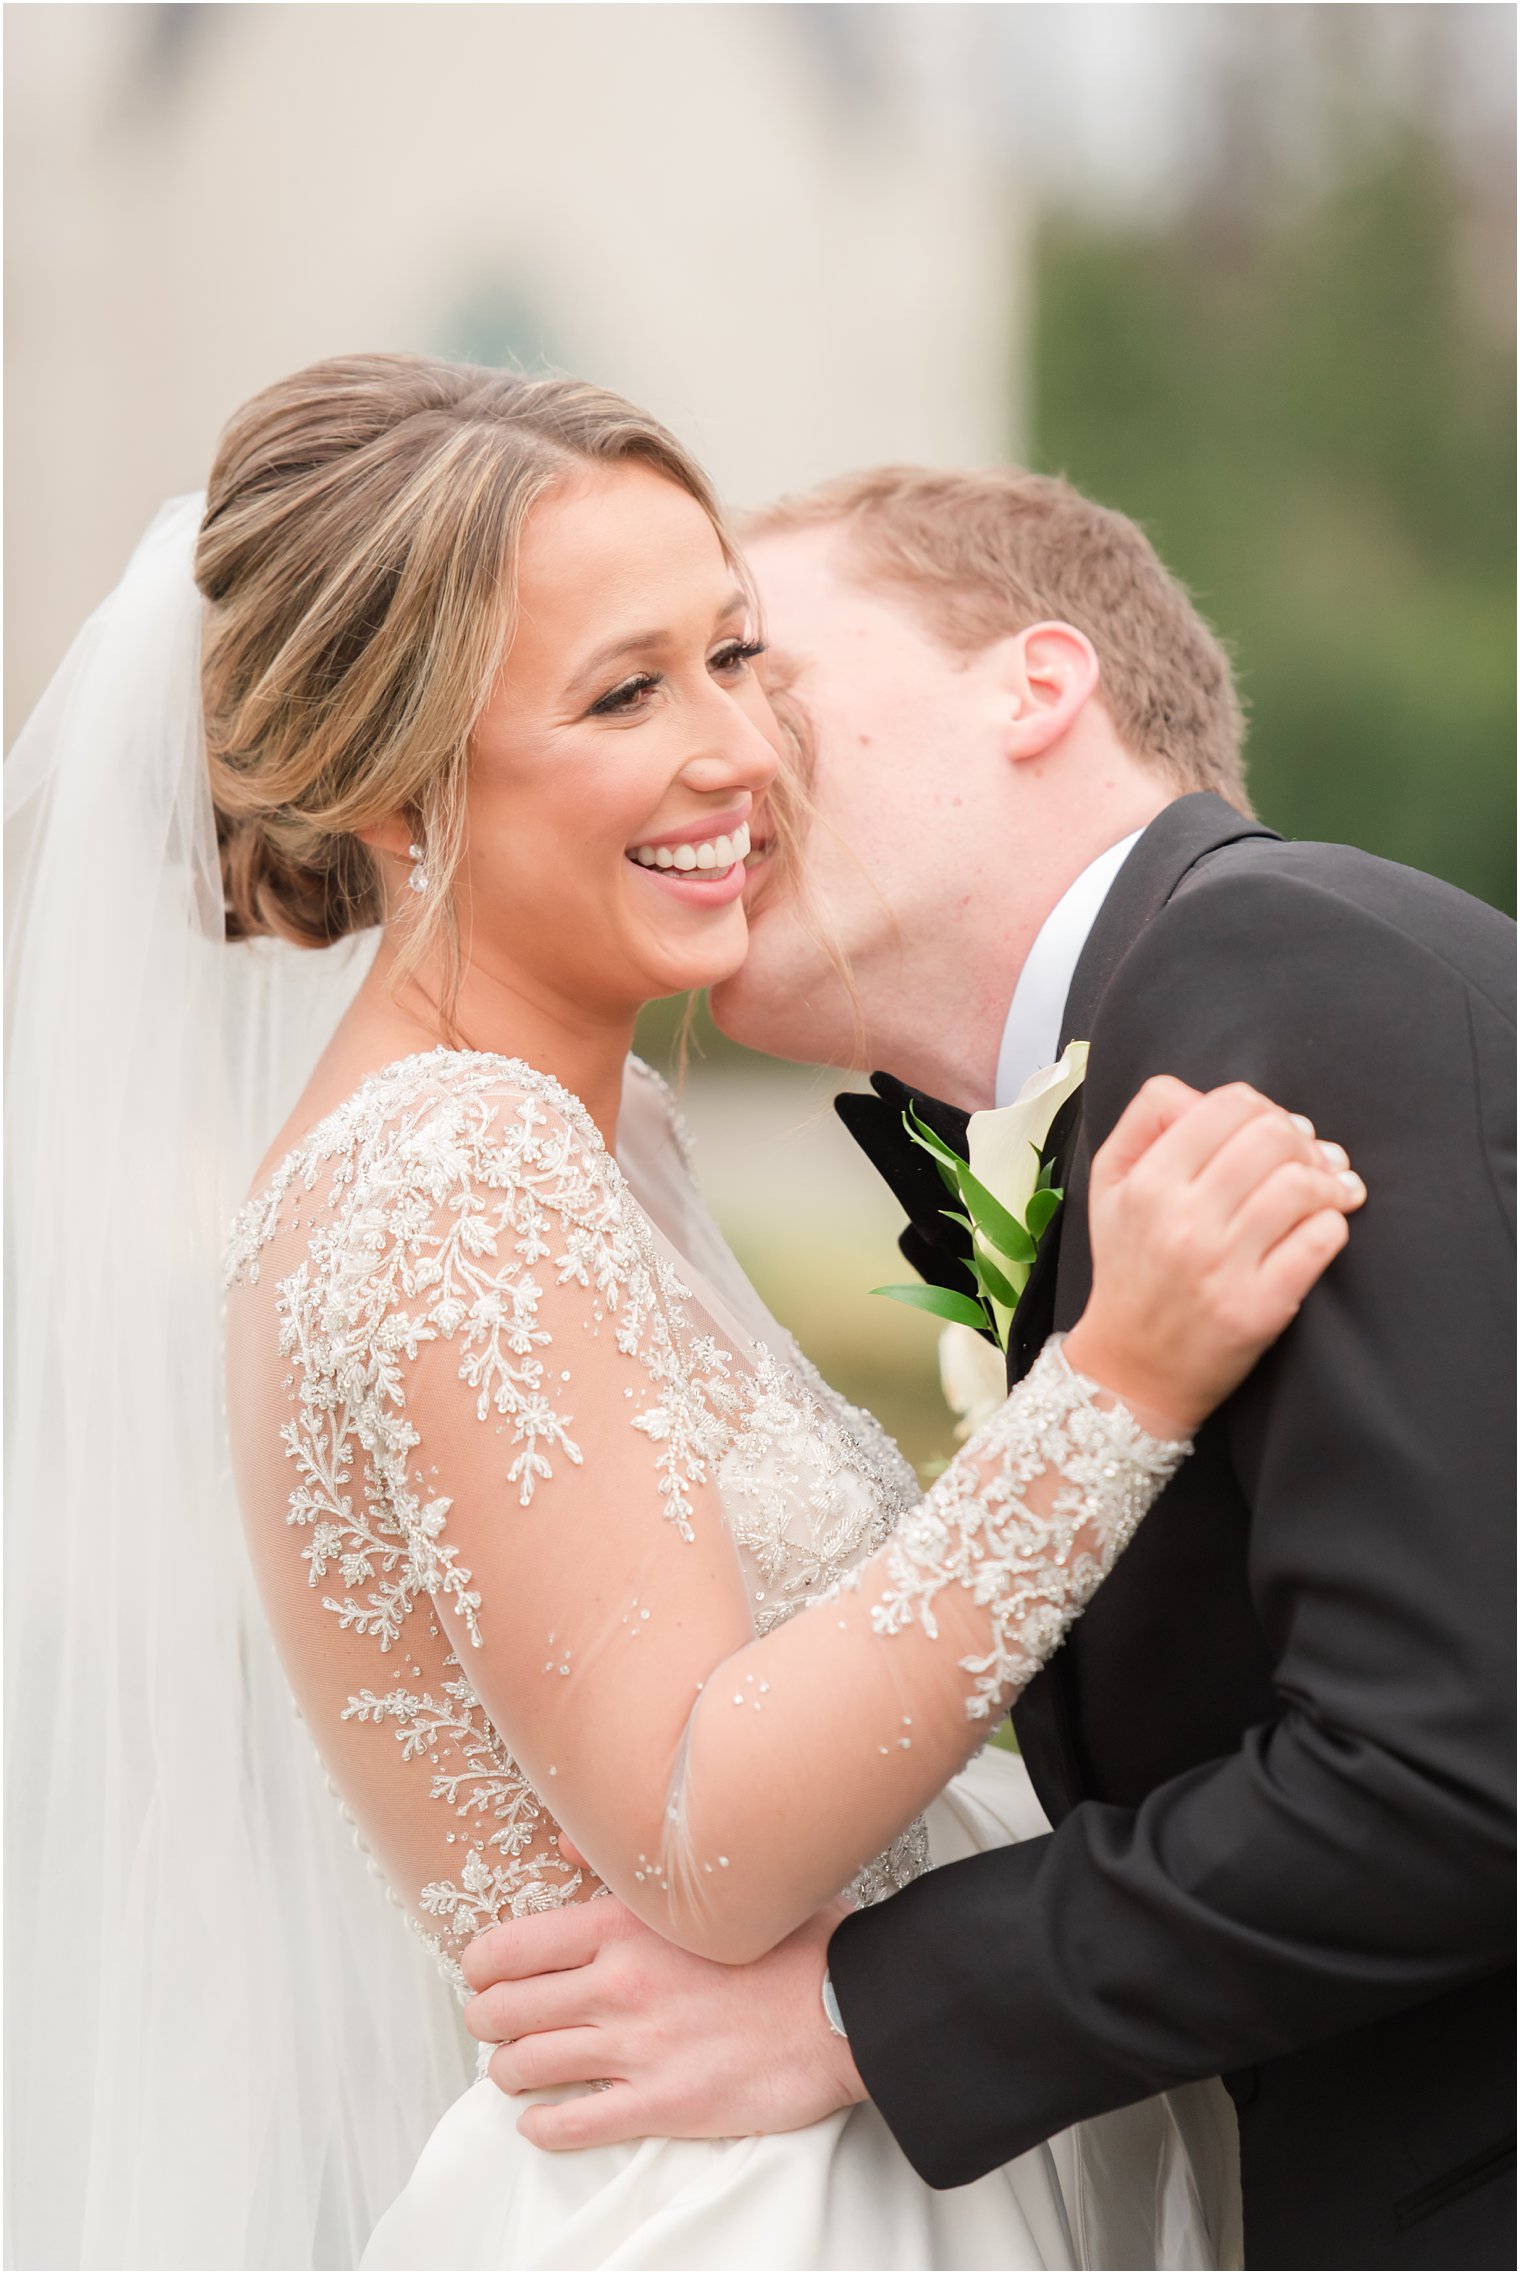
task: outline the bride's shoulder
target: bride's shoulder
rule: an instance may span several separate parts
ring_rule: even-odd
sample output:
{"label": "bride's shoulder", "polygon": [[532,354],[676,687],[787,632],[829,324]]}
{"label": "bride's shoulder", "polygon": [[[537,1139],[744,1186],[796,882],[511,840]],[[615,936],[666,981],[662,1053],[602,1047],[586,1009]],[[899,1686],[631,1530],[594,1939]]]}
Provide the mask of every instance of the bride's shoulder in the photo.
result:
{"label": "bride's shoulder", "polygon": [[229,1275],[238,1275],[269,1241],[294,1198],[306,1201],[311,1224],[325,1224],[325,1247],[373,1241],[386,1219],[404,1220],[416,1230],[435,1212],[447,1216],[491,1193],[511,1211],[522,1201],[587,1224],[611,1225],[622,1209],[621,1183],[587,1107],[557,1080],[520,1059],[441,1046],[372,1072],[296,1144],[246,1202],[234,1226],[229,1252]]}
{"label": "bride's shoulder", "polygon": [[562,1206],[615,1196],[618,1179],[596,1123],[583,1102],[557,1079],[520,1059],[484,1052],[440,1048],[375,1076],[349,1106],[356,1178],[371,1188],[419,1189],[441,1202],[452,1189],[479,1185],[504,1192],[525,1188]]}

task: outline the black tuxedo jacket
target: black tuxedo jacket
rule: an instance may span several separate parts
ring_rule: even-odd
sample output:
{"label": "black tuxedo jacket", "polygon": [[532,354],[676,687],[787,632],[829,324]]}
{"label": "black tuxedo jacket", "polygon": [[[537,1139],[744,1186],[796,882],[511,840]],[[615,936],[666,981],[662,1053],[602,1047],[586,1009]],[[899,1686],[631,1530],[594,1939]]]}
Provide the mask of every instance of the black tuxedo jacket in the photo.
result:
{"label": "black tuxedo jacket", "polygon": [[[1286,1334],[1218,1414],[1069,1639],[1019,1704],[1015,1729],[1053,1834],[944,1868],[840,1927],[829,1960],[854,2053],[871,2095],[919,2172],[938,2187],[964,2183],[1071,2124],[1185,2081],[1222,2073],[1239,2112],[1248,2264],[1269,2268],[1513,2266],[1513,1423],[1514,1075],[1513,926],[1456,890],[1342,846],[1282,843],[1210,796],[1189,796],[1159,815],[1121,870],[1077,967],[1064,1024],[1092,1044],[1087,1086],[1064,1131],[1066,1195],[1016,1319],[1010,1373],[1025,1369],[1052,1328],[1074,1325],[1090,1289],[1085,1196],[1091,1157],[1145,1077],[1165,1071],[1204,1087],[1243,1077],[1347,1146],[1371,1193],[1340,1256]],[[840,1109],[915,1216],[903,1250],[931,1278],[956,1283],[939,1180],[902,1137],[898,1103],[842,1100]]]}

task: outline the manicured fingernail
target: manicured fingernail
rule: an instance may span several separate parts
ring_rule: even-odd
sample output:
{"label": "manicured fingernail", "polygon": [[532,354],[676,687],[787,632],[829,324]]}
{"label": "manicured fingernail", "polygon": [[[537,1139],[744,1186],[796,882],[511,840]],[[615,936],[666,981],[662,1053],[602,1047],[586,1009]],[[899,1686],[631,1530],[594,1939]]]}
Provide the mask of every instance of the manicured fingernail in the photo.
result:
{"label": "manicured fingernail", "polygon": [[1344,1170],[1349,1166],[1349,1155],[1343,1147],[1332,1141],[1319,1140],[1319,1148],[1325,1165],[1331,1169]]}
{"label": "manicured fingernail", "polygon": [[1366,1188],[1364,1182],[1356,1172],[1348,1168],[1339,1174],[1338,1181],[1349,1196],[1358,1201],[1366,1196]]}
{"label": "manicured fingernail", "polygon": [[1313,1137],[1315,1132],[1313,1123],[1307,1116],[1295,1113],[1288,1116],[1294,1125],[1305,1137]]}

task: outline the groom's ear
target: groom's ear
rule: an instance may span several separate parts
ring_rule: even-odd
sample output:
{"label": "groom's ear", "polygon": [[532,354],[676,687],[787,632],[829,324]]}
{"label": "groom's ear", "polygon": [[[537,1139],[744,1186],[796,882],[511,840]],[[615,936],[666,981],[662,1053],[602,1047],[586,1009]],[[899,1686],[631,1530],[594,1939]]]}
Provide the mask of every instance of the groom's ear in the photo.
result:
{"label": "groom's ear", "polygon": [[1066,622],[1052,621],[1038,623],[1002,642],[998,666],[1008,706],[1005,736],[1007,755],[1017,763],[1044,755],[1068,732],[1099,683],[1099,663],[1093,645],[1084,633]]}

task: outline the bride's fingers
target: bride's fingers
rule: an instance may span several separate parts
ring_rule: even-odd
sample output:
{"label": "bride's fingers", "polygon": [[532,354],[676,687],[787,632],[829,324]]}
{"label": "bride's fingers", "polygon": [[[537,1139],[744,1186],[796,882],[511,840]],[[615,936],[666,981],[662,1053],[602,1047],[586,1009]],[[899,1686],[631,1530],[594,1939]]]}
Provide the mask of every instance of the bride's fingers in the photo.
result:
{"label": "bride's fingers", "polygon": [[[1361,1206],[1366,1197],[1366,1187],[1354,1171],[1333,1171],[1293,1162],[1284,1164],[1262,1182],[1238,1213],[1232,1226],[1231,1248],[1248,1271],[1263,1273],[1267,1262],[1298,1227],[1325,1213],[1344,1218]],[[1271,1274],[1264,1274],[1262,1285],[1270,1290],[1274,1284]]]}
{"label": "bride's fingers", "polygon": [[1138,1170],[1148,1183],[1189,1184],[1203,1175],[1230,1140],[1261,1116],[1275,1116],[1293,1128],[1291,1118],[1271,1100],[1246,1082],[1231,1082],[1204,1093],[1159,1136]]}
{"label": "bride's fingers", "polygon": [[656,2129],[632,2085],[614,2080],[605,2090],[591,2091],[558,2103],[534,2103],[518,2117],[517,2132],[535,2146],[554,2153],[614,2144],[651,2135]]}
{"label": "bride's fingers", "polygon": [[1198,1102],[1202,1094],[1175,1077],[1160,1075],[1148,1078],[1130,1102],[1096,1156],[1094,1165],[1114,1181],[1124,1177],[1154,1145],[1158,1139]]}
{"label": "bride's fingers", "polygon": [[1332,1206],[1302,1220],[1262,1259],[1260,1282],[1263,1299],[1277,1310],[1285,1325],[1293,1316],[1305,1297],[1350,1238],[1345,1212]]}
{"label": "bride's fingers", "polygon": [[1244,1122],[1217,1150],[1194,1181],[1195,1196],[1221,1230],[1252,1200],[1265,1183],[1285,1165],[1295,1164],[1315,1173],[1333,1173],[1346,1167],[1349,1160],[1343,1148],[1306,1135],[1300,1121],[1276,1107],[1269,1107]]}

